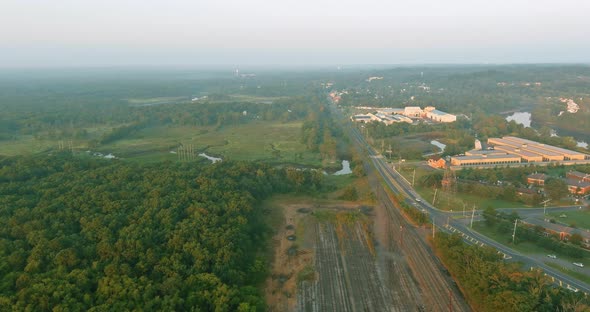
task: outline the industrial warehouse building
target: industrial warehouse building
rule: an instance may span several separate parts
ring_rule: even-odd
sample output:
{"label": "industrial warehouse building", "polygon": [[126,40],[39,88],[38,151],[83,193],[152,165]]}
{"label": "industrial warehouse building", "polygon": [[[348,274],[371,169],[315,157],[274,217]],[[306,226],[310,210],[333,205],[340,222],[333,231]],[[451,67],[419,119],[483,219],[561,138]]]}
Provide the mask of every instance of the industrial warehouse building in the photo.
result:
{"label": "industrial warehouse building", "polygon": [[454,115],[442,111],[436,110],[433,106],[425,107],[424,111],[426,116],[426,117],[434,121],[446,123],[452,122],[456,121],[457,117]]}
{"label": "industrial warehouse building", "polygon": [[411,119],[405,116],[401,115],[389,115],[379,112],[376,114],[371,114],[373,113],[355,115],[351,117],[351,120],[355,122],[368,123],[374,121],[382,122],[387,125],[390,125],[394,123],[406,122],[407,123],[412,123]]}
{"label": "industrial warehouse building", "polygon": [[494,148],[490,150],[474,150],[467,152],[463,155],[451,157],[451,166],[498,165],[520,163],[543,163],[555,161],[579,161],[590,160],[590,155],[582,153],[548,145],[533,141],[510,136],[500,138],[488,138],[488,145]]}
{"label": "industrial warehouse building", "polygon": [[521,162],[521,158],[516,155],[512,155],[504,153],[502,154],[487,154],[483,153],[476,155],[471,155],[457,156],[451,157],[451,165],[454,166],[479,165],[493,165],[512,164],[516,164]]}
{"label": "industrial warehouse building", "polygon": [[553,161],[576,160],[584,160],[589,156],[586,154],[557,147],[533,141],[510,136],[508,136],[501,138],[492,138],[488,139],[488,145],[494,146],[495,149],[500,149],[509,153],[520,155],[522,155],[523,159],[528,162]]}
{"label": "industrial warehouse building", "polygon": [[457,116],[438,110],[432,106],[428,106],[423,109],[417,106],[408,106],[403,108],[385,108],[363,107],[355,107],[360,110],[372,110],[378,112],[375,114],[369,113],[365,115],[357,115],[351,116],[351,120],[357,122],[363,122],[378,121],[387,124],[402,122],[413,123],[413,119],[429,119],[436,122],[447,123],[453,122],[457,120]]}

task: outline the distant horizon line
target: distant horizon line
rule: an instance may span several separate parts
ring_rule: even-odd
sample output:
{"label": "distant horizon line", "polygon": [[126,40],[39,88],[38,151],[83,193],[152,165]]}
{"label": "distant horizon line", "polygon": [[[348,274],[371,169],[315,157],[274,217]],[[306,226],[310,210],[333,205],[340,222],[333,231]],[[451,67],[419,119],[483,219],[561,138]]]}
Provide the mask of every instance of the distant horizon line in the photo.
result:
{"label": "distant horizon line", "polygon": [[488,66],[551,66],[590,66],[590,61],[588,62],[533,62],[529,63],[521,62],[476,62],[456,63],[450,62],[446,63],[442,62],[422,63],[353,63],[339,64],[335,63],[331,64],[283,64],[279,63],[273,64],[183,64],[131,64],[127,65],[117,64],[108,65],[104,64],[88,65],[40,65],[24,66],[20,65],[10,66],[0,65],[0,69],[7,70],[27,70],[60,69],[64,70],[77,69],[183,69],[217,69],[221,70],[232,69],[312,69],[316,68],[320,69],[332,68],[338,70],[366,68],[403,67],[442,67],[465,66],[479,66],[483,67]]}

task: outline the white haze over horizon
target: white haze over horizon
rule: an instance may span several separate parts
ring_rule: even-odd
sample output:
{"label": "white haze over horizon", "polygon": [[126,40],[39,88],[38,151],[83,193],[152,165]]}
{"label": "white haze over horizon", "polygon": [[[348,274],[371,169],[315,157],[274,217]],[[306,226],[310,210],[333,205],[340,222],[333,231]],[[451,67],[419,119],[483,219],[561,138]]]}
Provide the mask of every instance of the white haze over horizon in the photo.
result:
{"label": "white haze over horizon", "polygon": [[590,63],[590,0],[499,0],[495,1],[461,0],[382,1],[318,0],[243,0],[172,0],[166,1],[144,0],[104,0],[100,1],[72,0],[1,0],[0,5],[0,67],[104,66],[227,65],[254,65],[389,64],[528,63]]}

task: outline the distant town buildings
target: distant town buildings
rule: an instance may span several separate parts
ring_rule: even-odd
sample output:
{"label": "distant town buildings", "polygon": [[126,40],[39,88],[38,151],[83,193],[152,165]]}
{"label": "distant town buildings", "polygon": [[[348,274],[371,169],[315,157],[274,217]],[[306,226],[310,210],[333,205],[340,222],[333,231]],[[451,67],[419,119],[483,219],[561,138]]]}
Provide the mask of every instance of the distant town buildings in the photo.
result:
{"label": "distant town buildings", "polygon": [[417,106],[408,106],[403,108],[386,108],[364,107],[356,107],[356,109],[363,110],[372,110],[377,112],[375,113],[361,114],[352,116],[350,120],[357,122],[368,122],[375,121],[382,122],[389,125],[393,123],[402,122],[412,123],[414,119],[428,119],[437,122],[443,122],[443,123],[456,121],[457,116],[437,110],[435,107],[429,106],[424,109]]}
{"label": "distant town buildings", "polygon": [[[566,111],[569,113],[576,113],[578,112],[580,108],[578,104],[574,102],[574,99],[560,98],[560,102],[565,103],[566,103]],[[560,114],[561,116],[561,113]]]}
{"label": "distant town buildings", "polygon": [[476,150],[481,150],[483,149],[481,141],[477,139],[475,139],[474,144],[475,151]]}
{"label": "distant town buildings", "polygon": [[546,174],[542,173],[535,173],[528,176],[527,177],[527,182],[530,186],[531,185],[543,186],[548,177]]}
{"label": "distant town buildings", "polygon": [[428,165],[431,167],[439,169],[443,169],[446,168],[446,161],[442,158],[438,158],[440,159],[428,159]]}
{"label": "distant town buildings", "polygon": [[[347,94],[349,93],[347,92],[349,91],[345,90],[340,92],[338,91],[333,91],[329,93],[329,95],[332,101],[336,104],[338,104],[341,99],[342,95]],[[330,86],[331,88],[331,85]]]}
{"label": "distant town buildings", "polygon": [[[575,195],[585,195],[590,193],[590,174],[587,174],[575,171],[571,171],[566,174],[565,180],[569,193]],[[546,181],[550,177],[545,174],[541,173],[535,173],[527,176],[527,182],[529,185],[544,186]]]}
{"label": "distant town buildings", "polygon": [[566,182],[568,186],[570,193],[580,195],[584,195],[590,193],[590,174],[585,173],[577,171],[570,171],[566,173]]}
{"label": "distant town buildings", "polygon": [[369,82],[370,82],[374,80],[381,80],[384,78],[382,77],[372,76],[374,77],[370,77],[365,80]]}
{"label": "distant town buildings", "polygon": [[503,82],[498,82],[497,85],[502,87],[519,85],[525,87],[536,86],[538,87],[542,85],[542,83],[540,82],[525,82],[517,83],[511,82],[513,83]]}
{"label": "distant town buildings", "polygon": [[482,150],[473,150],[461,155],[451,157],[451,165],[455,166],[482,165],[503,165],[519,163],[536,163],[559,162],[563,164],[588,163],[590,159],[590,155],[553,146],[533,141],[511,136],[506,136],[502,138],[488,138],[488,145],[492,149]]}
{"label": "distant town buildings", "polygon": [[429,106],[424,109],[426,116],[426,117],[432,120],[439,122],[448,123],[456,121],[457,117],[454,115],[444,112],[435,109],[435,107]]}
{"label": "distant town buildings", "polygon": [[374,121],[381,122],[388,125],[395,123],[403,122],[412,123],[412,119],[409,118],[402,115],[391,115],[378,112],[379,113],[373,114],[373,113],[353,115],[351,118],[352,121],[366,123]]}

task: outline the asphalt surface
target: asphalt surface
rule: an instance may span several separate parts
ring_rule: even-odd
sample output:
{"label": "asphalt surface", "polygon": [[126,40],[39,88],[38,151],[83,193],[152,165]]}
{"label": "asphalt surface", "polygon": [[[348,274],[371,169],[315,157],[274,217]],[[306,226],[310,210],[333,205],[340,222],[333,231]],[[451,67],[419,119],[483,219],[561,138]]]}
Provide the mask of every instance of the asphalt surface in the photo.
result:
{"label": "asphalt surface", "polygon": [[[453,229],[462,233],[469,237],[465,239],[468,243],[484,244],[492,247],[505,254],[509,260],[522,262],[526,267],[542,269],[547,276],[556,279],[555,283],[564,287],[568,285],[585,293],[590,294],[590,285],[581,281],[566,275],[548,266],[540,260],[520,253],[510,248],[474,231],[463,223],[450,217],[451,215],[462,214],[462,212],[449,213],[438,209],[424,200],[400,174],[387,164],[383,157],[377,153],[364,139],[357,129],[353,127],[352,132],[355,139],[365,148],[375,167],[384,179],[389,188],[396,193],[400,193],[410,198],[410,204],[430,215],[431,218],[439,229],[449,233]],[[444,223],[448,227],[443,226]]]}

